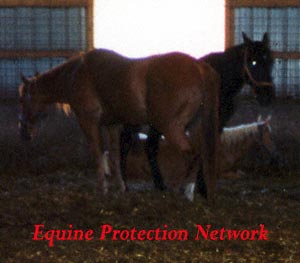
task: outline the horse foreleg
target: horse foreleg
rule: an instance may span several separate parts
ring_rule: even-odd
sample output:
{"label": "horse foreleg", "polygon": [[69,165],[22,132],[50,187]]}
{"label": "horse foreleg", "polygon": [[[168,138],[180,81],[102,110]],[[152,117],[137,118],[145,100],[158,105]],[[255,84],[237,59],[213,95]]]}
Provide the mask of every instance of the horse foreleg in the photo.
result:
{"label": "horse foreleg", "polygon": [[207,198],[207,188],[203,173],[203,169],[201,165],[197,173],[196,184],[196,191],[200,193],[206,200]]}
{"label": "horse foreleg", "polygon": [[103,126],[99,125],[99,128],[100,140],[102,143],[102,148],[101,148],[103,156],[102,162],[103,162],[104,171],[105,175],[110,176],[111,174],[110,164],[109,153],[109,135],[106,130]]}
{"label": "horse foreleg", "polygon": [[185,131],[184,127],[172,126],[174,127],[169,130],[169,132],[164,133],[165,136],[168,142],[174,145],[176,148],[183,156],[185,162],[186,174],[183,174],[181,178],[177,178],[182,191],[183,191],[185,196],[191,201],[193,201],[194,197],[195,182],[195,178],[193,178],[189,175],[191,171],[190,166],[192,158],[192,148],[188,138],[186,134],[185,135]]}
{"label": "horse foreleg", "polygon": [[145,148],[150,166],[154,184],[156,188],[160,190],[164,190],[167,188],[165,184],[162,176],[160,170],[157,159],[159,144],[160,137],[161,135],[157,130],[150,126],[149,132]]}
{"label": "horse foreleg", "polygon": [[120,165],[121,173],[125,186],[126,190],[128,190],[127,179],[126,167],[127,159],[128,155],[133,143],[133,135],[132,135],[134,131],[132,127],[129,125],[125,125],[122,130],[120,136]]}
{"label": "horse foreleg", "polygon": [[105,195],[108,191],[108,184],[105,175],[103,159],[102,145],[101,143],[99,129],[98,125],[99,121],[99,118],[92,117],[89,115],[98,115],[96,114],[90,114],[86,113],[86,112],[81,114],[75,111],[76,113],[79,124],[86,137],[89,148],[89,150],[95,162],[97,175],[98,177],[98,189]]}
{"label": "horse foreleg", "polygon": [[126,188],[123,178],[121,174],[120,163],[120,128],[116,126],[111,126],[107,128],[109,135],[110,139],[109,150],[110,155],[111,167],[113,171],[112,174],[117,178],[120,188],[121,192],[125,192]]}

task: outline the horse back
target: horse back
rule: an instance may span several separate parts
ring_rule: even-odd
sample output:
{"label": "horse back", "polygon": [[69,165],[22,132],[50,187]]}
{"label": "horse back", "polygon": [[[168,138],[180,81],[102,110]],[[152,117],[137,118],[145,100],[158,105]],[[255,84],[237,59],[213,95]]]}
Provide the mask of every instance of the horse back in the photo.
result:
{"label": "horse back", "polygon": [[162,130],[172,122],[181,127],[186,125],[188,119],[191,119],[193,114],[197,111],[202,100],[201,84],[202,80],[195,60],[190,56],[180,53],[170,53],[153,58],[149,66],[146,78],[147,86],[147,96],[146,100],[149,111],[151,122],[156,124],[159,129]]}

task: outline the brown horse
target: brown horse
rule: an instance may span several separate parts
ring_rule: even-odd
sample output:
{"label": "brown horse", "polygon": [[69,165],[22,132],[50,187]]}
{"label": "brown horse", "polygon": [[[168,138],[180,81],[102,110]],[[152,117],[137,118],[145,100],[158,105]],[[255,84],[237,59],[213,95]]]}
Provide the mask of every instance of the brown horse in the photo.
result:
{"label": "brown horse", "polygon": [[[117,175],[120,180],[122,190],[124,190],[124,183],[120,176],[119,161],[119,132],[116,125],[122,124],[139,125],[150,124],[163,134],[169,143],[175,145],[178,150],[184,154],[187,161],[193,147],[185,133],[187,127],[200,118],[201,122],[203,169],[208,185],[208,200],[213,201],[214,192],[217,173],[218,130],[219,126],[218,115],[218,92],[220,84],[219,77],[211,67],[204,62],[199,64],[190,56],[180,53],[172,53],[139,59],[129,59],[109,50],[94,50],[69,60],[65,63],[39,76],[29,79],[23,78],[23,84],[20,89],[22,108],[20,119],[21,136],[25,139],[31,139],[31,129],[39,117],[39,113],[44,111],[46,105],[53,103],[66,103],[70,105],[81,127],[85,134],[96,162],[99,184],[105,194],[109,190],[104,172],[103,155],[103,139],[108,134],[113,141],[114,150],[110,150]],[[181,179],[185,180],[186,173]]]}

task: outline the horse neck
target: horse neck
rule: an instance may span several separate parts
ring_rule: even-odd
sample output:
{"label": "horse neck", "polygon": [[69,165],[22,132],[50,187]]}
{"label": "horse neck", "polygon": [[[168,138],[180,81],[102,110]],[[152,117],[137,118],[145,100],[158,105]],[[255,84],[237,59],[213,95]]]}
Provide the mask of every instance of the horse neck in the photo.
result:
{"label": "horse neck", "polygon": [[62,96],[57,95],[61,93],[62,85],[58,83],[56,82],[58,82],[54,75],[47,74],[40,76],[37,80],[35,88],[36,95],[37,94],[38,94],[41,101],[46,104],[59,103],[64,103],[65,101],[66,100],[62,98]]}
{"label": "horse neck", "polygon": [[76,72],[79,67],[76,63],[77,59],[72,59],[68,61],[43,74],[37,78],[36,85],[39,94],[43,99],[44,103],[48,104],[53,103],[70,103],[69,96],[72,92],[71,90],[72,88]]}
{"label": "horse neck", "polygon": [[224,156],[230,154],[231,159],[235,162],[243,158],[249,151],[259,140],[259,134],[258,123],[256,122],[251,124],[245,125],[241,125],[236,127],[230,128],[225,128],[222,133],[221,138],[223,149]]}
{"label": "horse neck", "polygon": [[245,45],[239,45],[228,49],[223,52],[217,53],[213,53],[204,57],[199,60],[203,60],[208,63],[220,74],[222,83],[221,88],[221,100],[233,99],[234,96],[242,89],[244,80],[243,77],[244,52]]}

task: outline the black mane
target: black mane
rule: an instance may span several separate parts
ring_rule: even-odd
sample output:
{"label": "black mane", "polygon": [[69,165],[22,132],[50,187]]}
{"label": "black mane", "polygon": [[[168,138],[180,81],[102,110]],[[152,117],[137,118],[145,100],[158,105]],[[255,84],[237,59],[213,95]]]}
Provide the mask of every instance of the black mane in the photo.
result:
{"label": "black mane", "polygon": [[207,55],[199,59],[199,61],[204,61],[211,65],[221,77],[220,100],[220,110],[219,108],[220,115],[221,127],[222,129],[233,115],[235,106],[234,101],[235,96],[239,93],[242,88],[244,83],[243,74],[243,62],[244,57],[243,52],[245,48],[244,44],[240,45],[229,48],[223,52],[213,53]]}

